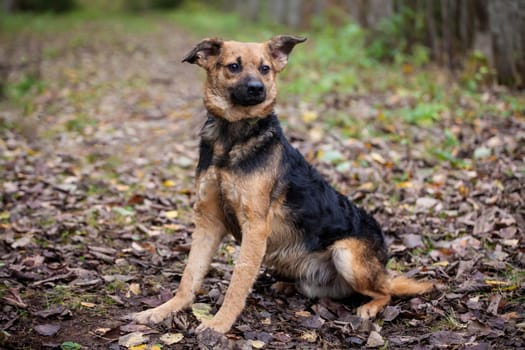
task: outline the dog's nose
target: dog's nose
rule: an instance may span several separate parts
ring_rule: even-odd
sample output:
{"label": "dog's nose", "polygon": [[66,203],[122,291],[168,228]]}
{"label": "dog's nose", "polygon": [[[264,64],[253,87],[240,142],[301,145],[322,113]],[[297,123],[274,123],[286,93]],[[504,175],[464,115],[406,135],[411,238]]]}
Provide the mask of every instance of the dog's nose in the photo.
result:
{"label": "dog's nose", "polygon": [[261,81],[257,80],[252,80],[247,83],[247,91],[250,96],[257,96],[261,95],[264,91],[264,85]]}

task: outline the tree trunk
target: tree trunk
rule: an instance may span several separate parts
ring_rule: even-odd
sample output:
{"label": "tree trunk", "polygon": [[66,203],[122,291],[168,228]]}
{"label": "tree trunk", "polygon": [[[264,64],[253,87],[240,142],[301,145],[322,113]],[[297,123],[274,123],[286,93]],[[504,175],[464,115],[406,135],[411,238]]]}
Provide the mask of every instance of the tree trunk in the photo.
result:
{"label": "tree trunk", "polygon": [[492,39],[495,68],[497,72],[499,82],[506,85],[517,86],[523,87],[525,83],[525,55],[524,50],[525,26],[523,23],[525,20],[525,4],[520,0],[491,0],[488,7],[490,31]]}
{"label": "tree trunk", "polygon": [[286,19],[286,24],[294,28],[298,28],[299,27],[301,23],[302,13],[302,6],[303,8],[302,0],[288,0],[288,9]]}

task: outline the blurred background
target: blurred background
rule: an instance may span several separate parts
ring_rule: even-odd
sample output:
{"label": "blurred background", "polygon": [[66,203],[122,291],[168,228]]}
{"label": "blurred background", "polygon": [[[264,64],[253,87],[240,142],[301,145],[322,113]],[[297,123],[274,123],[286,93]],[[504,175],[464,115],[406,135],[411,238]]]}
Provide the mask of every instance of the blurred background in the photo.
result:
{"label": "blurred background", "polygon": [[[525,181],[525,0],[258,0],[236,1],[144,0],[0,0],[0,299],[0,348],[40,349],[49,342],[63,349],[108,348],[107,338],[120,338],[119,316],[151,304],[161,287],[175,290],[193,232],[194,170],[198,154],[198,134],[206,115],[202,103],[203,70],[180,61],[203,37],[214,37],[258,42],[283,33],[307,36],[308,41],[296,47],[279,79],[278,113],[287,137],[331,184],[375,215],[392,243],[389,269],[438,280],[451,288],[444,298],[397,303],[389,321],[378,320],[383,338],[373,340],[377,346],[402,349],[428,345],[441,348],[473,344],[471,348],[523,348],[524,265]],[[303,322],[293,310],[308,310],[312,304],[304,298],[285,299],[265,315],[272,322],[261,324],[261,311],[275,302],[259,284],[241,322],[274,335],[289,333],[295,348],[346,348],[363,346],[371,327],[355,338],[354,326],[323,326],[305,338]],[[199,294],[199,301],[217,307],[215,296],[224,294],[229,273],[236,250],[233,242],[226,240],[217,257],[215,277],[204,288],[216,292]],[[192,349],[199,344],[190,332],[180,343]],[[183,328],[184,333],[198,324],[190,315]],[[253,333],[239,329],[236,336],[253,340]],[[115,330],[99,338],[98,327]],[[54,313],[45,310],[54,305],[62,306]]]}
{"label": "blurred background", "polygon": [[[278,25],[306,33],[318,42],[312,59],[322,62],[349,63],[368,66],[381,62],[406,63],[405,70],[435,62],[446,67],[463,81],[468,89],[475,89],[478,85],[497,83],[516,88],[522,88],[525,83],[525,2],[518,0],[437,0],[433,1],[411,0],[263,0],[234,1],[144,0],[93,1],[79,0],[1,0],[3,14],[1,18],[0,30],[44,31],[62,25],[117,16],[119,21],[143,19],[145,25],[155,26],[155,18],[163,17],[210,35],[226,35],[238,38],[247,37],[253,38],[253,33],[271,34]],[[24,65],[38,63],[38,56],[46,51],[46,47],[35,47],[29,50],[33,59],[27,62],[12,53],[16,50],[9,45],[0,52],[0,81],[4,82],[10,71]],[[31,46],[30,40],[26,39],[24,43],[15,44]]]}

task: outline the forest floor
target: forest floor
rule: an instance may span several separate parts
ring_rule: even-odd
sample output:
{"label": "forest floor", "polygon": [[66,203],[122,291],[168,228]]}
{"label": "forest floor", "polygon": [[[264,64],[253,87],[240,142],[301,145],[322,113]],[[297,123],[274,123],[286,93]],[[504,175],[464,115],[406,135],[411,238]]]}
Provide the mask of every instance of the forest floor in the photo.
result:
{"label": "forest floor", "polygon": [[[155,327],[135,325],[120,319],[126,314],[160,304],[176,291],[191,242],[194,167],[197,159],[198,132],[206,117],[202,104],[203,73],[195,66],[180,63],[180,59],[201,37],[163,18],[151,29],[128,30],[111,22],[85,23],[56,32],[19,31],[16,35],[1,35],[2,54],[9,51],[11,57],[30,57],[9,75],[8,99],[0,104],[0,347],[10,349],[49,349],[284,348],[496,349],[525,348],[525,270],[525,105],[523,97],[499,87],[481,89],[474,95],[457,93],[452,104],[440,107],[431,101],[422,106],[405,85],[374,91],[343,93],[336,88],[313,102],[288,92],[280,96],[277,107],[286,133],[303,154],[337,189],[374,214],[383,227],[389,242],[389,269],[410,276],[435,280],[441,284],[440,290],[424,296],[394,300],[376,320],[364,321],[354,315],[363,298],[339,301],[308,299],[299,294],[276,295],[269,289],[274,279],[263,269],[242,313],[227,336],[195,335],[198,320],[217,311],[229,282],[238,248],[230,238],[222,244],[193,308]],[[445,98],[454,90],[439,69],[428,67],[427,73],[441,84]],[[36,74],[31,74],[33,53],[43,48]],[[304,59],[294,63],[294,51],[288,64],[301,72]],[[284,88],[295,80],[293,71],[280,82]],[[416,73],[404,65],[406,81]],[[330,67],[317,67],[314,78]],[[295,49],[309,51],[308,43]],[[363,75],[363,81],[375,80]]]}

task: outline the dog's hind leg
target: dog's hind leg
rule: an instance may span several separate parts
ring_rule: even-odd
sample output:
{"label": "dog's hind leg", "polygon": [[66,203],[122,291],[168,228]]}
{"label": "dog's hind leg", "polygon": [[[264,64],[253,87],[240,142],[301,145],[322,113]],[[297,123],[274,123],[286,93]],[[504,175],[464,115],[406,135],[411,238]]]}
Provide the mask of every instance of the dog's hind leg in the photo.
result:
{"label": "dog's hind leg", "polygon": [[358,308],[357,313],[360,317],[367,318],[375,317],[391,299],[391,295],[388,286],[389,278],[386,270],[374,254],[370,248],[366,241],[352,238],[337,241],[332,247],[332,256],[335,268],[338,272],[347,282],[355,292],[371,297],[372,300]]}
{"label": "dog's hind leg", "polygon": [[354,291],[372,298],[372,300],[358,308],[357,314],[364,318],[371,318],[376,316],[388,303],[393,295],[399,296],[404,295],[413,295],[425,293],[432,288],[433,284],[429,282],[419,282],[403,276],[392,278],[384,266],[377,257],[372,246],[368,241],[352,238],[337,241],[332,247],[332,258],[337,271],[348,283]]}

